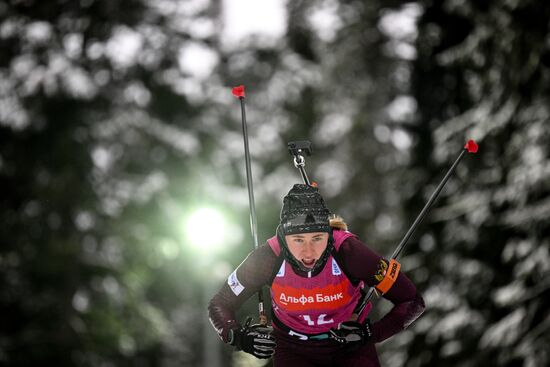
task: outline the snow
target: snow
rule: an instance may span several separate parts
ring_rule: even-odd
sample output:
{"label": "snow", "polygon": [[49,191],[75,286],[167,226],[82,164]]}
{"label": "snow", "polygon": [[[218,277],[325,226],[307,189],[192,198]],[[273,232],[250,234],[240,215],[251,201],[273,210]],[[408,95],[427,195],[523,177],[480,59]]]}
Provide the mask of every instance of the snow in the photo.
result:
{"label": "snow", "polygon": [[510,346],[515,344],[523,333],[526,324],[525,319],[527,315],[525,308],[519,308],[506,316],[498,322],[489,327],[483,335],[479,343],[480,348]]}

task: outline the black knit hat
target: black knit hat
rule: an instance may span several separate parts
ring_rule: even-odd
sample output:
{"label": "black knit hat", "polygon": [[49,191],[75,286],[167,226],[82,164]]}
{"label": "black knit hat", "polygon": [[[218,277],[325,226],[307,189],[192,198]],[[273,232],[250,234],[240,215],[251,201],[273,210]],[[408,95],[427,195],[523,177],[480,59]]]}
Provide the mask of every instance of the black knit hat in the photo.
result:
{"label": "black knit hat", "polygon": [[285,235],[300,233],[323,232],[330,232],[330,227],[329,222],[330,212],[326,206],[323,198],[319,193],[317,188],[303,184],[295,184],[293,187],[283,199],[283,205],[280,216],[280,223],[282,231]]}

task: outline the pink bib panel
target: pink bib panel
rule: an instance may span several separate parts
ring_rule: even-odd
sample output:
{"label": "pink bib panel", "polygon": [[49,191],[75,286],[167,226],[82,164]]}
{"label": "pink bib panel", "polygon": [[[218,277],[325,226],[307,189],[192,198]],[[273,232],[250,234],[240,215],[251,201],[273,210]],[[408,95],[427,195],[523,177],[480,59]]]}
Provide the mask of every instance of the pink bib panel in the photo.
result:
{"label": "pink bib panel", "polygon": [[[296,331],[308,334],[314,334],[326,332],[332,328],[336,328],[340,322],[349,320],[361,294],[359,289],[363,286],[362,281],[354,287],[331,254],[320,273],[309,278],[301,276],[295,273],[292,267],[287,261],[283,262],[271,285],[272,308],[277,318],[287,326]],[[334,245],[337,251],[346,238],[354,235],[348,231],[333,230]],[[281,249],[276,236],[267,241],[275,253],[279,255]],[[370,310],[366,309],[365,314]]]}

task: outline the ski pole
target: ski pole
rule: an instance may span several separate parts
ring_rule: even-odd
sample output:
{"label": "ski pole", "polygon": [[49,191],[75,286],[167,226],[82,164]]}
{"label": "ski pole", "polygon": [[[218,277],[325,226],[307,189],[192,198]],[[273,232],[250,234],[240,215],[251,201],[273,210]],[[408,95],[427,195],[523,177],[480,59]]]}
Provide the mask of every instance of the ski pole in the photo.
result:
{"label": "ski pole", "polygon": [[[245,91],[244,84],[236,87],[232,88],[232,94],[240,100],[241,105],[242,123],[243,137],[244,141],[245,159],[247,182],[249,201],[250,217],[251,231],[253,239],[254,249],[257,249],[259,245],[257,230],[257,221],[253,189],[253,184],[249,149],[247,128],[245,106]],[[262,289],[258,290],[258,298],[259,320],[260,324],[265,325],[267,324],[267,317],[265,312]]]}
{"label": "ski pole", "polygon": [[[395,260],[405,247],[408,241],[431,207],[446,183],[465,154],[466,152],[471,153],[476,153],[478,150],[478,145],[473,140],[469,140],[461,151],[459,155],[433,193],[401,241],[396,248],[391,256],[391,260]],[[359,318],[359,316],[363,311],[375,292],[375,288],[371,287],[368,292],[363,294],[356,306],[352,315],[352,320],[355,321]],[[387,269],[389,272],[391,269]]]}

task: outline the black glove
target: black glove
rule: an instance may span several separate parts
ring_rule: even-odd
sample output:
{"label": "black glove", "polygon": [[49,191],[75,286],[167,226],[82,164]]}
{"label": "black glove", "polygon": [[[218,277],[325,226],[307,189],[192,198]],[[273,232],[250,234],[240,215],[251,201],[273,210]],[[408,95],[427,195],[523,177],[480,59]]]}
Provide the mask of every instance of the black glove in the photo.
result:
{"label": "black glove", "polygon": [[258,324],[250,325],[252,318],[249,317],[243,326],[238,329],[231,330],[229,343],[237,348],[237,350],[241,350],[261,359],[265,359],[270,358],[273,354],[276,346],[274,337],[270,334],[274,329],[270,326]]}
{"label": "black glove", "polygon": [[367,343],[372,336],[372,331],[370,323],[368,319],[362,324],[354,321],[349,321],[343,322],[339,324],[337,329],[331,329],[330,331],[332,338],[341,343],[345,345],[350,349],[354,349],[358,347]]}

